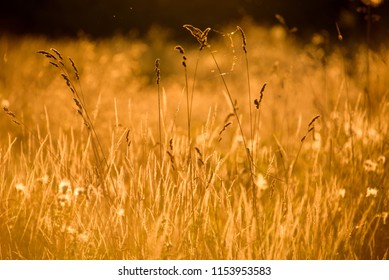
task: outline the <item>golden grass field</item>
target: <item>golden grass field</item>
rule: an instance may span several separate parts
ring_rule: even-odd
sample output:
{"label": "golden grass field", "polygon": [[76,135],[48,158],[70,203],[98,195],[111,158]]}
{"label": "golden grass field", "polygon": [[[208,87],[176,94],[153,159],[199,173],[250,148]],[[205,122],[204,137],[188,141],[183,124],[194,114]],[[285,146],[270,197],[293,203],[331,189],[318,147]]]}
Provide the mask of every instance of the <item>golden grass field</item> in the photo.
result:
{"label": "golden grass field", "polygon": [[[347,42],[317,34],[308,45],[300,43],[282,25],[266,29],[243,22],[243,33],[234,26],[222,31],[193,29],[186,39],[179,43],[157,27],[142,40],[119,36],[108,39],[92,40],[87,38],[50,40],[42,37],[0,37],[0,99],[3,111],[0,120],[0,259],[389,259],[389,180],[388,176],[389,138],[389,50],[383,45],[369,51],[363,44],[350,46]],[[174,50],[178,44],[184,49]]]}

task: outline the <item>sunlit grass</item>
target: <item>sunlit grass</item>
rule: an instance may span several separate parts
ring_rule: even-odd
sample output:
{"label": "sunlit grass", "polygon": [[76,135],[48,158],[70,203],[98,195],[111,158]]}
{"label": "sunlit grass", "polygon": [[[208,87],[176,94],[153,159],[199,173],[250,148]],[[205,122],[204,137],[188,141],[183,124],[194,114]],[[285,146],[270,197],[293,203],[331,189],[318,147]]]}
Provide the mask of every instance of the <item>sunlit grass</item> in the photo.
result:
{"label": "sunlit grass", "polygon": [[[50,41],[43,38],[21,38],[1,37],[0,42],[0,99],[4,112],[0,118],[0,259],[387,259],[389,244],[389,183],[388,179],[389,131],[387,119],[389,115],[387,49],[370,53],[369,74],[366,78],[366,50],[363,45],[353,49],[335,40],[330,44],[318,33],[309,45],[301,45],[280,25],[267,30],[254,26],[241,24],[245,32],[247,58],[240,33],[234,27],[221,31],[209,30],[207,45],[199,52],[199,46],[189,33],[186,45],[153,32],[143,40],[116,37],[109,40],[93,41],[87,39]],[[49,64],[47,58],[35,52],[52,48],[59,49],[72,83],[80,95],[76,97],[66,84],[59,68]],[[185,50],[185,69],[182,64],[183,60],[174,49],[179,43]],[[366,102],[366,79],[369,79],[369,102]],[[80,80],[77,76],[68,55],[74,61]],[[101,143],[102,151],[96,151],[97,140]],[[158,57],[157,85],[155,66]]]}

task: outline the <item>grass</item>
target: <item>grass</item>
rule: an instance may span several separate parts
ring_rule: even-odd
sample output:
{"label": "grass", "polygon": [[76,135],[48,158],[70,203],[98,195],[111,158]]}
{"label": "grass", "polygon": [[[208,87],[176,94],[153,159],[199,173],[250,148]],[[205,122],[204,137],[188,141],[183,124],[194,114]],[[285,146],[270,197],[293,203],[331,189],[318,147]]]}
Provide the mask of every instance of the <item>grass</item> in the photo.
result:
{"label": "grass", "polygon": [[[200,43],[201,56],[197,44],[182,44],[182,60],[174,50],[177,43],[154,32],[143,40],[120,37],[98,41],[86,39],[49,41],[44,38],[2,36],[0,40],[0,98],[4,112],[0,118],[0,259],[388,259],[389,239],[389,183],[388,179],[389,133],[387,118],[389,114],[387,48],[369,52],[369,109],[364,101],[366,68],[366,48],[362,45],[355,49],[335,41],[329,45],[318,33],[311,44],[302,45],[294,41],[293,34],[280,25],[268,30],[243,22],[242,28],[227,28],[223,32],[186,26]],[[56,58],[48,59],[37,54],[37,50],[45,50]],[[354,58],[349,60],[344,53],[353,50]]]}

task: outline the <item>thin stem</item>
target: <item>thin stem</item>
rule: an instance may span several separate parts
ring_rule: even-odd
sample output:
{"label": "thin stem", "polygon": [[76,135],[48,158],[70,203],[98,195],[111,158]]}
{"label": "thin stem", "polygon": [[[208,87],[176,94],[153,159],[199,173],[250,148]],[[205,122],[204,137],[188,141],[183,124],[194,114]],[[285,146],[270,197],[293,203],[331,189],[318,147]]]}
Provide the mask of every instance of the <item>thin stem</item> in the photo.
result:
{"label": "thin stem", "polygon": [[253,207],[256,214],[256,190],[254,181],[253,166],[252,158],[250,154],[244,134],[241,122],[239,118],[238,113],[235,106],[230,92],[219,65],[213,52],[211,50],[210,52],[212,57],[214,61],[219,73],[227,93],[228,97],[233,109],[233,112],[237,120],[238,126],[242,137],[243,143],[246,153],[247,158],[249,165],[250,174],[252,186],[253,196]]}
{"label": "thin stem", "polygon": [[158,90],[158,114],[159,132],[159,156],[160,168],[162,168],[162,136],[161,119],[161,99],[160,95],[161,95],[160,91],[160,87],[159,82],[157,86]]}
{"label": "thin stem", "polygon": [[253,154],[254,150],[254,131],[252,116],[252,104],[251,91],[250,80],[249,65],[247,52],[245,52],[245,60],[247,77],[248,95],[249,114],[250,129],[251,145],[251,151]]}

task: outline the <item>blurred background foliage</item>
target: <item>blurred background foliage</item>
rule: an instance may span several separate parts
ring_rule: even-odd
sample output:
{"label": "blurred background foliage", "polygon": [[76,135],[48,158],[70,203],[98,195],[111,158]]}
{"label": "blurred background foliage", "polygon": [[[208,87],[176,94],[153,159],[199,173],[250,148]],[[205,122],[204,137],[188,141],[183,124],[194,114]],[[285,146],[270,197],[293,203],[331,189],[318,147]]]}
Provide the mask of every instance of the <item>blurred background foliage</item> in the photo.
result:
{"label": "blurred background foliage", "polygon": [[201,0],[189,1],[167,0],[45,0],[14,0],[2,2],[0,13],[0,32],[23,34],[42,34],[57,37],[86,35],[94,37],[107,37],[117,34],[123,34],[134,33],[140,36],[156,25],[172,31],[172,35],[177,36],[186,33],[178,28],[184,24],[189,23],[202,28],[209,26],[213,28],[220,28],[227,23],[238,22],[244,18],[249,18],[259,24],[272,26],[277,23],[276,14],[282,15],[289,28],[297,28],[296,36],[309,39],[313,33],[326,31],[336,35],[335,23],[339,24],[343,34],[353,38],[360,39],[366,37],[366,19],[368,12],[367,8],[370,4],[371,23],[373,24],[371,37],[380,40],[388,38],[389,34],[389,8],[388,1],[368,0],[233,0],[226,1],[220,0]]}

